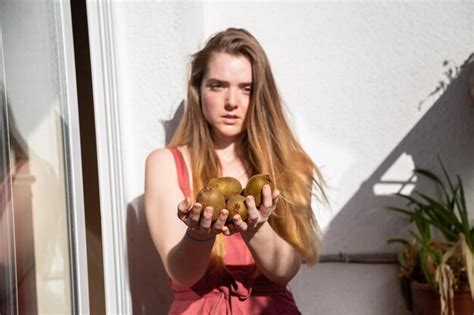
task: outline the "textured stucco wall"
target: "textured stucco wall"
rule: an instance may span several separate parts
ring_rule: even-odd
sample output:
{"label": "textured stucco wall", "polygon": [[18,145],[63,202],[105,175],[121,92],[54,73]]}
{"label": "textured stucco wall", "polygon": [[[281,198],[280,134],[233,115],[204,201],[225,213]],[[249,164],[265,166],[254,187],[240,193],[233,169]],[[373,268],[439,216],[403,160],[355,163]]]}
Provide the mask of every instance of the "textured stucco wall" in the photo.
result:
{"label": "textured stucco wall", "polygon": [[[165,129],[162,122],[171,120],[183,98],[188,56],[210,35],[229,26],[244,27],[254,34],[266,50],[282,95],[288,107],[294,128],[305,148],[320,166],[327,180],[331,207],[316,207],[316,213],[325,232],[324,253],[372,253],[394,251],[385,244],[386,239],[402,232],[406,221],[385,212],[370,211],[395,201],[386,194],[404,187],[408,192],[414,184],[406,184],[414,167],[437,168],[436,154],[440,154],[449,169],[463,177],[472,215],[474,202],[473,133],[474,106],[467,95],[467,75],[464,71],[452,81],[446,74],[449,69],[461,66],[474,49],[474,28],[471,18],[474,11],[474,3],[462,2],[301,2],[297,4],[286,2],[224,2],[215,3],[124,2],[115,4],[115,33],[124,156],[124,171],[127,181],[126,194],[130,204],[129,242],[152,263],[157,263],[157,256],[151,256],[152,245],[148,239],[139,251],[136,244],[147,237],[142,233],[144,222],[142,205],[144,160],[148,152],[165,144]],[[398,292],[397,271],[396,266],[370,265],[321,264],[312,269],[303,268],[291,284],[298,304],[304,314],[404,314],[403,302]],[[134,268],[133,251],[130,256],[132,278],[136,282],[131,290],[141,290],[141,276]],[[160,306],[170,301],[166,292],[161,291]],[[137,297],[141,310],[150,309],[150,305]],[[435,93],[440,82],[450,82],[449,86]],[[155,277],[145,285],[153,289]]]}

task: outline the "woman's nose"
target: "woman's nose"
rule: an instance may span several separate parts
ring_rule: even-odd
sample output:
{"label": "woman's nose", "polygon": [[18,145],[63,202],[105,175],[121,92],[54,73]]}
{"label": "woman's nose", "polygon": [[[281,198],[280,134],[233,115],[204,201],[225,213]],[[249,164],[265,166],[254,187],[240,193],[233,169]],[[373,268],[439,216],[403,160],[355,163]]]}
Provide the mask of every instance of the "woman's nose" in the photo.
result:
{"label": "woman's nose", "polygon": [[229,89],[227,93],[226,102],[226,108],[228,108],[232,109],[238,106],[238,97],[237,92],[232,89]]}

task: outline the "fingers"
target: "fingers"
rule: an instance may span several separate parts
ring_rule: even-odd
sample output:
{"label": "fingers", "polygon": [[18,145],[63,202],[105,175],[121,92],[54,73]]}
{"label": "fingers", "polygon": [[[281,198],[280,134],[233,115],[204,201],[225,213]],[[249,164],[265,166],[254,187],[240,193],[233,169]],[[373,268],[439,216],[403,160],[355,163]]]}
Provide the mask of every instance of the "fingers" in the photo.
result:
{"label": "fingers", "polygon": [[[219,233],[224,231],[225,224],[228,216],[228,210],[226,209],[222,209],[220,213],[218,218],[214,224],[213,228],[215,233]],[[227,232],[229,232],[227,227]]]}
{"label": "fingers", "polygon": [[212,207],[206,207],[204,210],[199,202],[192,205],[191,201],[187,198],[178,204],[178,217],[187,224],[189,228],[200,233],[207,234],[212,232],[216,234],[222,233],[227,236],[240,231],[246,231],[250,227],[254,228],[259,223],[266,221],[275,207],[275,204],[280,194],[278,190],[272,192],[269,185],[265,185],[262,192],[263,201],[259,211],[256,205],[253,196],[247,196],[246,201],[248,212],[247,222],[242,219],[240,215],[236,215],[232,218],[231,223],[227,222],[229,213],[227,209],[222,209],[217,220],[213,225],[212,221],[213,211]]}
{"label": "fingers", "polygon": [[273,203],[272,196],[271,187],[267,184],[268,185],[264,185],[262,191],[262,203],[265,208],[269,208],[271,207]]}
{"label": "fingers", "polygon": [[240,215],[236,214],[233,218],[233,222],[235,227],[240,231],[244,231],[247,230],[248,226],[248,224],[244,221],[242,219]]}
{"label": "fingers", "polygon": [[280,194],[280,190],[275,190],[272,192],[270,185],[264,185],[262,192],[262,203],[260,206],[260,211],[256,206],[254,198],[250,195],[246,197],[246,203],[248,211],[248,218],[247,220],[248,226],[255,227],[260,222],[267,221],[272,212],[275,210],[277,201],[278,201]]}
{"label": "fingers", "polygon": [[228,226],[223,226],[221,229],[222,233],[226,236],[230,236],[232,233]]}
{"label": "fingers", "polygon": [[247,221],[249,226],[254,226],[258,223],[259,217],[260,215],[255,203],[254,197],[250,195],[246,197],[246,203],[248,211],[248,216]]}
{"label": "fingers", "polygon": [[276,188],[273,192],[272,197],[274,206],[275,204],[276,206],[277,201],[278,202],[281,192],[277,189]]}
{"label": "fingers", "polygon": [[262,201],[263,207],[261,207],[261,213],[262,219],[267,220],[274,208],[273,206],[273,202],[271,188],[269,185],[264,185],[263,189],[262,190],[263,199]]}
{"label": "fingers", "polygon": [[194,229],[198,227],[200,217],[202,208],[202,205],[199,203],[195,203],[188,215],[186,224],[191,228]]}
{"label": "fingers", "polygon": [[186,198],[178,204],[177,211],[178,218],[183,221],[186,222],[188,213],[190,209],[191,206],[191,202],[189,198]]}
{"label": "fingers", "polygon": [[212,219],[213,212],[213,208],[211,207],[206,207],[203,212],[200,222],[200,227],[201,231],[205,233],[209,233],[211,229]]}

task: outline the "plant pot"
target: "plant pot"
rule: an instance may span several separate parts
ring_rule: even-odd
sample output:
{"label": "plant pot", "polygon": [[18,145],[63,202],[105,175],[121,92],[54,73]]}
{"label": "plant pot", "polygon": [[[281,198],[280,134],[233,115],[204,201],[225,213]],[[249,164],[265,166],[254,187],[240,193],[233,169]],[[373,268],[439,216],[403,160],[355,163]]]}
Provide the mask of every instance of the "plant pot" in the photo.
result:
{"label": "plant pot", "polygon": [[[440,297],[438,293],[433,291],[426,283],[420,283],[412,280],[411,285],[411,294],[413,306],[412,315],[441,315]],[[474,315],[474,302],[471,297],[470,290],[465,291],[458,291],[454,293],[453,303],[455,315]]]}

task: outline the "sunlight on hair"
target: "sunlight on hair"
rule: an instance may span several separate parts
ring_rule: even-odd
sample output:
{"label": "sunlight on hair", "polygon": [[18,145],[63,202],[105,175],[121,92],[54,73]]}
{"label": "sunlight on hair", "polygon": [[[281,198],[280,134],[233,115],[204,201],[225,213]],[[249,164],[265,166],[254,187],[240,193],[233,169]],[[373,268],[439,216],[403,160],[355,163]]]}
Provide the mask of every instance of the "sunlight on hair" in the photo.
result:
{"label": "sunlight on hair", "polygon": [[374,185],[373,190],[374,194],[378,196],[383,195],[388,195],[396,193],[401,193],[409,195],[413,190],[417,181],[417,177],[413,175],[413,171],[415,167],[412,156],[405,153],[404,152],[386,172],[381,178],[380,182]]}

